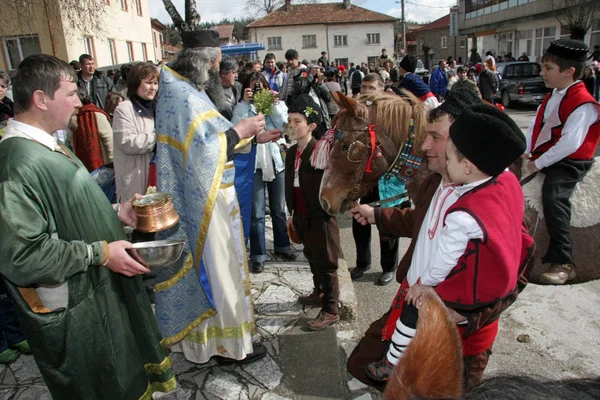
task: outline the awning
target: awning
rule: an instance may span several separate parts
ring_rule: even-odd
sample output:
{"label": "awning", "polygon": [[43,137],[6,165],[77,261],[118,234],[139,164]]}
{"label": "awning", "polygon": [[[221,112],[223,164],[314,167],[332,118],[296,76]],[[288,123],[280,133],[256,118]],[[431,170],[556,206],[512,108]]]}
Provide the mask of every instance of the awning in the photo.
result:
{"label": "awning", "polygon": [[230,56],[235,55],[251,54],[260,50],[264,50],[265,46],[260,43],[246,43],[244,44],[237,44],[221,46],[222,53]]}

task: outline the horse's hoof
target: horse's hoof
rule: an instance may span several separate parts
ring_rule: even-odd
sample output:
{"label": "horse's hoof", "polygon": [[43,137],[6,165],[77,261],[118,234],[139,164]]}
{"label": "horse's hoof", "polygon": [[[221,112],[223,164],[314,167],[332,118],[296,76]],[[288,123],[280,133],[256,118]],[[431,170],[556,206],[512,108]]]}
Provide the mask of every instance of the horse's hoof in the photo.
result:
{"label": "horse's hoof", "polygon": [[574,267],[570,264],[552,264],[552,265],[549,271],[541,275],[539,279],[541,283],[556,285],[561,285],[570,280],[573,280],[576,276]]}

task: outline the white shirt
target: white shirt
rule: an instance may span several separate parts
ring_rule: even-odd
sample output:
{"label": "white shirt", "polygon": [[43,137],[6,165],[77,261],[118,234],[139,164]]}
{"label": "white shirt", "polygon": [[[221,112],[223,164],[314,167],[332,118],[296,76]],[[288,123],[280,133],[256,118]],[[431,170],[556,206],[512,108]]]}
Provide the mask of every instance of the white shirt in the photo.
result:
{"label": "white shirt", "polygon": [[447,210],[464,194],[475,187],[491,179],[491,177],[479,181],[459,186],[446,184],[442,181],[433,198],[420,229],[407,277],[408,285],[413,286],[420,277],[422,285],[435,286],[442,282],[457,264],[459,259],[463,255],[470,240],[483,238],[483,232],[473,217],[466,212],[458,211],[452,213],[444,220]]}
{"label": "white shirt", "polygon": [[57,143],[57,139],[50,134],[40,129],[16,120],[14,119],[10,119],[7,126],[5,135],[3,136],[3,140],[15,137],[20,137],[35,141],[49,148],[50,150],[55,151],[58,146]]}
{"label": "white shirt", "polygon": [[[596,107],[592,104],[584,104],[572,112],[568,117],[562,130],[561,136],[557,143],[535,161],[536,168],[541,169],[550,166],[574,153],[583,143],[591,125],[597,121],[599,117]],[[559,106],[567,91],[570,87],[581,81],[576,81],[563,90],[554,89],[550,98],[544,111],[544,125],[535,144],[531,143],[536,117],[530,122],[526,138],[527,146],[526,154],[530,154],[537,147],[547,142],[551,139],[551,129],[561,124],[559,117]]]}

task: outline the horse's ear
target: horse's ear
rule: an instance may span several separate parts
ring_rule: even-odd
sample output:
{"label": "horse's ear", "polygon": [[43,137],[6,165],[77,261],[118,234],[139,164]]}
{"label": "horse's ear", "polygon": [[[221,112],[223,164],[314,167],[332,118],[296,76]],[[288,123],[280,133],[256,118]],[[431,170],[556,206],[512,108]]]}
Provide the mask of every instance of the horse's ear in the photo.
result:
{"label": "horse's ear", "polygon": [[396,400],[418,398],[432,398],[455,399],[461,398],[463,382],[463,367],[462,346],[459,333],[445,306],[436,294],[432,292],[426,292],[423,296],[423,302],[420,308],[416,335],[397,365],[384,393],[384,400]]}
{"label": "horse's ear", "polygon": [[332,96],[335,102],[337,103],[339,107],[346,109],[349,114],[346,114],[350,117],[354,117],[358,116],[358,102],[351,98],[338,91],[339,92],[332,92]]}

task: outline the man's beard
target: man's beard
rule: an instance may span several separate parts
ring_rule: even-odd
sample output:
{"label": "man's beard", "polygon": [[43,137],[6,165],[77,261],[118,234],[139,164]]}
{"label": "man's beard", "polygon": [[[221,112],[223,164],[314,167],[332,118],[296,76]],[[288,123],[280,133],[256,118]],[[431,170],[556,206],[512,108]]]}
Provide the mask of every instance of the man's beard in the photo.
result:
{"label": "man's beard", "polygon": [[231,110],[231,107],[227,101],[222,85],[219,72],[210,69],[208,72],[209,76],[209,80],[206,84],[206,92],[209,97],[219,112],[221,112],[224,110]]}

